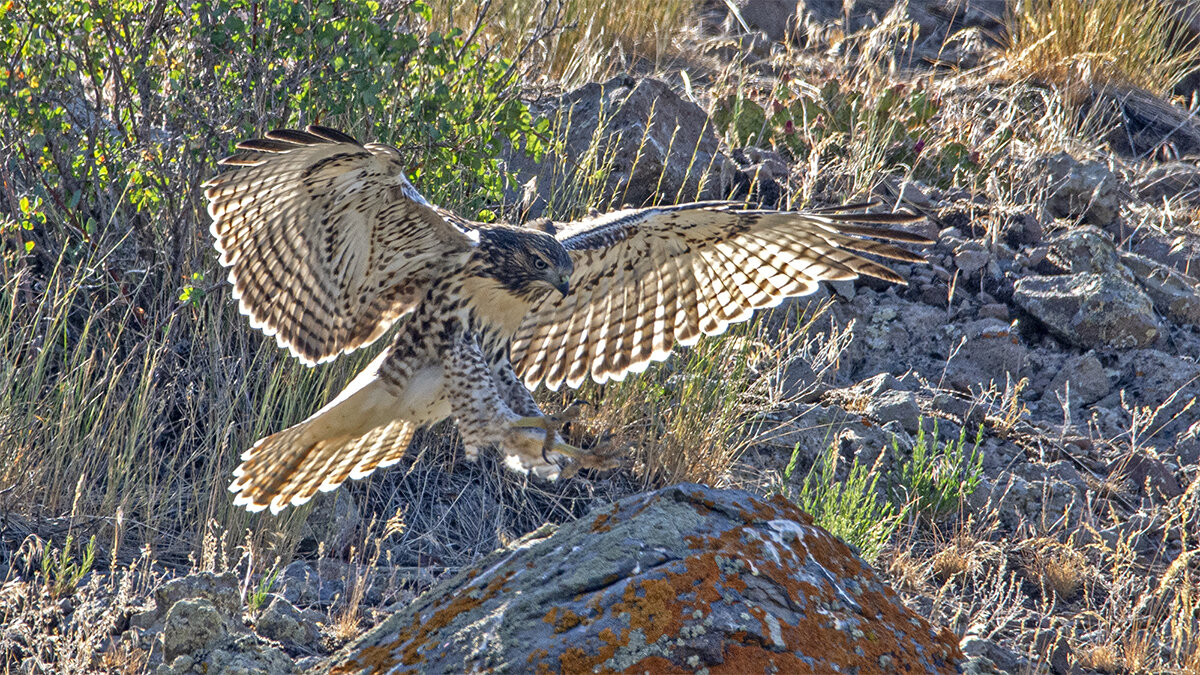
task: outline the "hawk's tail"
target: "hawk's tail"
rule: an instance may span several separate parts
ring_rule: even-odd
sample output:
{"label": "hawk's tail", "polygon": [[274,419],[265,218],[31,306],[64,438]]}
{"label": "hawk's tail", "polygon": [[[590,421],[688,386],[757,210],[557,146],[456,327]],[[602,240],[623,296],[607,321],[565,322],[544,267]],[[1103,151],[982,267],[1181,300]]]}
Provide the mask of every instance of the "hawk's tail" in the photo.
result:
{"label": "hawk's tail", "polygon": [[396,418],[396,398],[378,378],[378,358],[332,401],[303,422],[260,440],[242,456],[243,462],[234,472],[235,479],[229,489],[237,495],[233,502],[254,512],[269,508],[274,514],[289,506],[305,503],[318,491],[331,491],[349,478],[360,479],[376,469],[397,463],[402,457],[418,425],[414,421]]}
{"label": "hawk's tail", "polygon": [[402,458],[417,426],[405,420],[395,420],[388,424],[374,428],[357,437],[316,438],[314,432],[315,417],[260,440],[243,457],[244,461],[234,472],[235,480],[229,489],[237,494],[233,504],[243,506],[252,511],[260,511],[269,507],[272,513],[277,513],[288,506],[304,504],[317,492],[333,490],[347,479],[359,479],[379,468],[395,464]]}

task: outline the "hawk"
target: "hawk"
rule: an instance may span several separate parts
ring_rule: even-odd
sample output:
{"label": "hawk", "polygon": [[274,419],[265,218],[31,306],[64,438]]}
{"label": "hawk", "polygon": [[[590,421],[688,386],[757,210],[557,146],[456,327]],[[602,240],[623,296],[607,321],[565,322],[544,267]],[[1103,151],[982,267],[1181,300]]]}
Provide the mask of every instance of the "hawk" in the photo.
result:
{"label": "hawk", "polygon": [[896,272],[859,254],[915,263],[924,258],[890,242],[928,243],[922,236],[863,224],[915,221],[909,213],[867,213],[854,206],[798,213],[748,209],[723,201],[623,210],[576,222],[525,227],[469,221],[427,202],[406,178],[398,150],[382,144],[365,144],[334,129],[311,125],[305,130],[277,130],[244,142],[222,164],[233,168],[205,183],[212,234],[242,314],[307,365],[318,364],[371,344],[399,321],[392,343],[332,400],[306,420],[254,443],[233,475],[234,504],[274,513],[399,461],[417,428],[454,416],[469,458],[494,445],[510,468],[553,480],[567,466],[587,466],[591,455],[562,441],[557,417],[542,415],[530,392],[541,383],[552,390],[621,379],[669,356],[675,344],[690,345],[787,298],[812,293],[820,280],[843,280],[865,275],[903,284]]}

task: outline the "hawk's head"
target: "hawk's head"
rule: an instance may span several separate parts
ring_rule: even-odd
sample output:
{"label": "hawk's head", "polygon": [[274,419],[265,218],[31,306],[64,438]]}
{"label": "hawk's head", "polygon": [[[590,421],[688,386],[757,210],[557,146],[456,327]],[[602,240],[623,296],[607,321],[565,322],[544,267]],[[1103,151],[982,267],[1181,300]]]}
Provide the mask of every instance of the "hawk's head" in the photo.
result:
{"label": "hawk's head", "polygon": [[500,225],[480,228],[479,252],[482,259],[481,274],[494,278],[515,295],[529,301],[538,300],[553,288],[564,296],[568,293],[570,276],[573,270],[573,263],[566,250],[556,238],[546,232],[533,229]]}

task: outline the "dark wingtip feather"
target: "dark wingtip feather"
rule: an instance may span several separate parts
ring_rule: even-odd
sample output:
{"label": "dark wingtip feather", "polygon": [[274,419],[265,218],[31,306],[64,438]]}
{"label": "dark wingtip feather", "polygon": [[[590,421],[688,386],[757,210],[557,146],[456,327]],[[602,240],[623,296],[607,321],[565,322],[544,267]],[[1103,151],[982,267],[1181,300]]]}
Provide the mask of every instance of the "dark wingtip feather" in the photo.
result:
{"label": "dark wingtip feather", "polygon": [[929,245],[936,242],[921,235],[903,230],[896,229],[857,225],[853,223],[839,223],[836,228],[839,232],[912,244]]}
{"label": "dark wingtip feather", "polygon": [[288,151],[296,148],[300,146],[292,142],[268,138],[256,138],[239,142],[235,147],[242,150],[252,150],[275,153]]}
{"label": "dark wingtip feather", "polygon": [[348,143],[356,145],[360,145],[359,141],[353,137],[341,131],[316,124],[305,127],[307,132],[329,141],[339,143]]}
{"label": "dark wingtip feather", "polygon": [[[217,164],[232,166],[254,166],[262,163],[265,159],[261,151],[254,150],[245,150],[221,159]],[[241,144],[239,144],[238,148],[242,148]]]}
{"label": "dark wingtip feather", "polygon": [[320,136],[304,131],[289,129],[277,129],[266,132],[265,136],[267,139],[288,142],[300,145],[316,145],[325,141]]}

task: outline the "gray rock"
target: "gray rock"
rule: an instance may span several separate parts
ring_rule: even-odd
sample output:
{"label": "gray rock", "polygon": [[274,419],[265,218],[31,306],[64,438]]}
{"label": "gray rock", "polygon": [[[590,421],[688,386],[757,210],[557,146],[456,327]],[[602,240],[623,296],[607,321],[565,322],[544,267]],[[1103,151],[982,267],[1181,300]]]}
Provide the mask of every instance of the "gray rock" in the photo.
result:
{"label": "gray rock", "polygon": [[994,256],[980,243],[973,241],[968,241],[959,246],[954,253],[954,262],[959,270],[968,277],[973,276],[993,261]]}
{"label": "gray rock", "polygon": [[[1128,403],[1154,410],[1155,418],[1149,421],[1148,428],[1139,431],[1141,441],[1164,448],[1177,444],[1176,437],[1187,433],[1187,429],[1196,420],[1197,408],[1185,409],[1189,401],[1200,396],[1200,365],[1194,358],[1181,358],[1158,350],[1148,349],[1122,354],[1119,364],[1121,375],[1117,387],[1123,390]],[[1128,432],[1128,419],[1126,415],[1124,432]],[[1180,447],[1187,447],[1179,442]]]}
{"label": "gray rock", "polygon": [[132,636],[134,643],[151,652],[151,665],[157,664],[155,672],[161,675],[182,675],[186,673],[245,675],[260,673],[289,675],[300,672],[287,655],[275,648],[260,644],[258,639],[242,622],[242,606],[237,577],[231,572],[219,574],[203,572],[172,580],[155,591],[155,608],[131,617],[131,627],[125,636]]}
{"label": "gray rock", "polygon": [[321,615],[311,611],[302,612],[277,594],[254,624],[255,632],[262,636],[285,644],[304,645],[311,645],[319,641],[320,633],[314,620]]}
{"label": "gray rock", "polygon": [[1035,637],[1036,653],[1043,655],[1047,658],[1052,672],[1056,675],[1066,675],[1073,672],[1070,661],[1071,649],[1063,630],[1059,629],[1046,629],[1038,632]]}
{"label": "gray rock", "polygon": [[163,629],[163,622],[169,610],[177,603],[186,599],[204,599],[221,614],[225,616],[235,616],[240,614],[242,604],[237,576],[231,572],[216,574],[209,572],[201,572],[174,579],[166,583],[155,591],[155,608],[131,616],[130,625],[152,633],[157,633]]}
{"label": "gray rock", "polygon": [[956,638],[913,613],[853,552],[780,497],[767,502],[740,491],[680,485],[626,499],[540,537],[528,538],[496,552],[421,597],[331,658],[316,673],[420,672],[557,672],[698,670],[715,666],[733,672],[770,669],[775,672],[954,672],[962,658]]}
{"label": "gray rock", "polygon": [[1047,176],[1050,181],[1049,189],[1045,204],[1049,213],[1056,217],[1067,218],[1080,218],[1085,222],[1111,229],[1118,225],[1121,207],[1131,198],[1119,178],[1103,163],[1096,161],[1080,162],[1065,152],[1037,160],[1034,170]]}
{"label": "gray rock", "polygon": [[980,319],[985,319],[989,318],[1001,321],[1007,324],[1010,320],[1010,314],[1007,305],[1000,303],[988,303],[983,305],[979,308],[978,315]]}
{"label": "gray rock", "polygon": [[1151,299],[1157,310],[1179,324],[1200,326],[1200,281],[1150,259],[1133,253],[1122,253],[1120,257],[1122,263],[1128,268]]}
{"label": "gray rock", "polygon": [[339,579],[321,577],[316,570],[303,561],[295,561],[285,568],[279,579],[279,594],[292,604],[298,607],[320,606],[325,607],[332,605],[334,601],[344,591],[344,583]]}
{"label": "gray rock", "polygon": [[1047,258],[1056,265],[1069,273],[1087,272],[1101,274],[1115,274],[1132,281],[1133,275],[1120,263],[1120,257],[1110,235],[1096,227],[1084,226],[1070,228],[1046,242]]}
{"label": "gray rock", "polygon": [[1058,338],[1085,349],[1145,347],[1155,341],[1163,331],[1150,300],[1140,287],[1118,274],[1084,272],[1062,276],[1029,276],[1018,280],[1015,285],[1013,300],[1017,305],[1040,321]]}
{"label": "gray rock", "polygon": [[883,424],[888,422],[897,421],[908,433],[917,433],[921,411],[916,394],[904,391],[889,391],[870,398],[865,413]]}
{"label": "gray rock", "polygon": [[[796,27],[796,15],[798,4],[795,0],[735,0],[733,4],[737,8],[739,16],[749,28],[761,31],[772,41],[783,41]],[[725,23],[728,30],[736,33],[740,27],[731,12]]]}
{"label": "gray rock", "polygon": [[183,675],[187,674],[210,675],[218,673],[222,675],[299,675],[301,671],[287,654],[275,647],[260,645],[254,635],[244,634],[228,641],[224,648],[215,648],[198,658],[188,654],[181,655],[169,665],[160,666],[156,671],[158,675]]}
{"label": "gray rock", "polygon": [[[998,673],[1011,673],[1018,672],[1027,666],[1027,660],[1009,648],[991,639],[980,637],[971,633],[968,628],[968,635],[960,642],[965,655],[970,648],[970,655],[979,658],[986,659]],[[969,670],[969,664],[964,670]],[[982,669],[987,667],[981,664]],[[980,672],[988,672],[986,669]]]}
{"label": "gray rock", "polygon": [[551,120],[551,135],[565,144],[564,155],[573,158],[572,162],[561,162],[558,157],[548,157],[537,163],[523,153],[509,149],[504,158],[508,169],[518,174],[505,199],[511,202],[521,201],[521,188],[535,177],[542,199],[532,204],[528,216],[539,216],[544,209],[549,195],[571,200],[577,182],[601,169],[608,169],[601,197],[616,206],[726,198],[730,192],[736,170],[732,162],[721,153],[718,139],[706,112],[694,103],[682,99],[666,84],[657,80],[617,76],[604,83],[590,83],[561,97],[539,113]]}
{"label": "gray rock", "polygon": [[1093,350],[1087,353],[1069,358],[1052,380],[1047,391],[1048,396],[1063,395],[1069,390],[1071,407],[1076,409],[1092,404],[1107,395],[1112,389],[1110,378]]}
{"label": "gray rock", "polygon": [[1148,496],[1159,501],[1169,500],[1183,494],[1184,490],[1173,470],[1162,461],[1143,452],[1135,451],[1126,453],[1110,462],[1108,469],[1109,473],[1122,477],[1128,486],[1136,493]]}
{"label": "gray rock", "polygon": [[163,648],[163,656],[166,661],[172,661],[180,655],[204,649],[227,633],[230,627],[226,617],[205,598],[179,600],[167,612],[161,637]]}
{"label": "gray rock", "polygon": [[1018,382],[1028,367],[1029,361],[1028,351],[1012,324],[994,319],[981,319],[962,326],[962,344],[946,364],[945,371],[949,384],[961,390],[985,388],[994,383],[1002,388],[1007,381]]}

